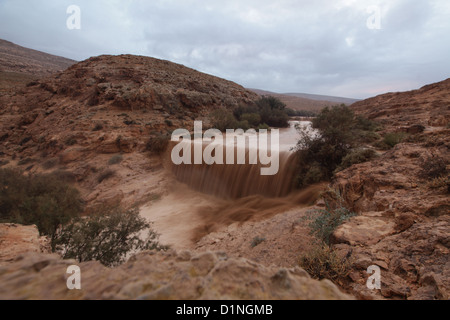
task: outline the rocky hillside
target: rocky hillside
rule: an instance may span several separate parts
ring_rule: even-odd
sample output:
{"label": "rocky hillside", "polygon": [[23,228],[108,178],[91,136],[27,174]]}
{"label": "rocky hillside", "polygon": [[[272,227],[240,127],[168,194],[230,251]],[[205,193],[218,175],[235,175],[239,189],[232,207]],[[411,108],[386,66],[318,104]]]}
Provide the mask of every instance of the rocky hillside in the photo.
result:
{"label": "rocky hillside", "polygon": [[[101,56],[79,63],[56,75],[29,83],[27,87],[16,90],[13,94],[0,97],[0,164],[12,166],[19,165],[23,170],[34,172],[62,170],[72,176],[82,190],[88,203],[113,200],[133,204],[161,192],[161,188],[157,187],[162,168],[161,160],[156,157],[148,161],[150,153],[159,139],[167,138],[168,133],[178,128],[191,129],[195,119],[207,121],[209,112],[220,107],[234,107],[240,104],[248,104],[257,99],[257,95],[232,82],[201,73],[177,64],[146,57],[126,55],[122,56]],[[119,164],[108,165],[108,161],[115,155],[124,158]]]}
{"label": "rocky hillside", "polygon": [[[357,103],[352,106],[356,111],[384,125],[386,131],[405,131],[409,133],[404,141],[372,161],[354,166],[338,174],[332,186],[341,192],[349,207],[359,214],[340,227],[334,234],[334,245],[345,254],[351,250],[354,261],[354,269],[348,284],[348,289],[360,298],[383,297],[393,299],[450,299],[450,244],[449,240],[450,224],[450,131],[448,127],[450,106],[450,79],[442,82],[430,85],[419,90],[403,93],[391,93]],[[365,285],[367,267],[374,264],[382,268],[382,288],[380,292],[368,291]],[[421,130],[407,130],[421,125]]]}
{"label": "rocky hillside", "polygon": [[77,61],[69,59],[22,47],[8,41],[0,39],[0,72],[11,73],[18,73],[32,76],[36,78],[47,76],[66,69]]}
{"label": "rocky hillside", "polygon": [[356,112],[364,115],[385,125],[390,128],[409,127],[416,125],[439,127],[447,126],[450,121],[450,79],[425,86],[421,89],[407,92],[388,93],[353,104],[352,107]]}

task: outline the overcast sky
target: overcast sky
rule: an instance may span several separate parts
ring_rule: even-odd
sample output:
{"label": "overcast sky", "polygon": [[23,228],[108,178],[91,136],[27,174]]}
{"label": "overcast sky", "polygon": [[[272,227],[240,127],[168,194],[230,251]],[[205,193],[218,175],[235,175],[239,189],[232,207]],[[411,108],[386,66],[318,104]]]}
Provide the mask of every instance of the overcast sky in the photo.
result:
{"label": "overcast sky", "polygon": [[[301,92],[357,98],[365,98],[390,91],[401,91],[419,88],[426,84],[450,78],[450,0],[318,0],[314,1],[292,0],[96,0],[0,0],[0,37],[23,46],[78,60],[98,55],[130,53],[170,60],[204,72],[234,81],[248,88],[256,88],[283,93],[290,92]],[[69,30],[67,8],[76,4],[81,10],[81,29]]]}

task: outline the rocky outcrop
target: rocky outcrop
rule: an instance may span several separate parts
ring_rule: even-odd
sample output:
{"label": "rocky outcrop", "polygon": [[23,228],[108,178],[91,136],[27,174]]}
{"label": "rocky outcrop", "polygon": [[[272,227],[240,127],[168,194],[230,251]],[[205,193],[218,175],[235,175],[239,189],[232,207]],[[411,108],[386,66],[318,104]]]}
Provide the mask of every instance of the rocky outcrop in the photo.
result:
{"label": "rocky outcrop", "polygon": [[[448,120],[450,79],[437,84],[430,85],[413,92],[385,95],[357,103],[353,106],[357,112],[384,124],[389,131],[420,126],[420,130],[410,130],[407,140],[369,162],[353,166],[337,174],[332,188],[339,190],[349,208],[357,212],[358,216],[352,218],[339,227],[332,236],[334,247],[343,254],[351,255],[353,262],[353,269],[346,287],[359,298],[368,299],[378,298],[397,299],[450,299],[450,244],[449,240],[450,224],[449,168],[450,150],[450,130],[443,127]],[[366,283],[368,277],[367,268],[374,264],[381,268],[381,291],[367,290]]]}
{"label": "rocky outcrop", "polygon": [[66,299],[70,300],[87,299],[106,299],[173,300],[208,300],[225,299],[260,300],[287,299],[316,300],[339,300],[352,299],[351,296],[341,293],[336,286],[327,280],[321,281],[312,280],[301,268],[281,269],[273,267],[265,267],[244,259],[229,259],[225,254],[208,252],[193,256],[190,252],[182,252],[178,254],[174,252],[156,254],[146,252],[131,258],[129,262],[114,269],[108,269],[96,262],[91,262],[78,264],[81,270],[81,290],[67,290],[67,268],[71,265],[77,265],[76,261],[62,260],[53,255],[29,254],[21,256],[12,264],[0,268],[0,299]]}
{"label": "rocky outcrop", "polygon": [[15,260],[17,256],[29,252],[42,253],[46,253],[50,252],[49,240],[45,237],[40,237],[39,232],[36,226],[25,226],[14,224],[0,224],[0,266],[10,263]]}

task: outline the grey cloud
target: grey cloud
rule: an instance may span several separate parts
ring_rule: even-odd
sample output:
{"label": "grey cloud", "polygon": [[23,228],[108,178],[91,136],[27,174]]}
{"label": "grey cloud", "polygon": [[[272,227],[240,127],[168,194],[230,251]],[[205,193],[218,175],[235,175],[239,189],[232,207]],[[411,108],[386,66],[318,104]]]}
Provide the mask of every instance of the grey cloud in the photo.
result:
{"label": "grey cloud", "polygon": [[[450,44],[446,39],[450,30],[450,5],[447,0],[416,1],[410,0],[371,0],[307,1],[285,0],[274,1],[256,0],[203,1],[199,0],[126,0],[121,1],[55,0],[32,1],[20,0],[0,0],[0,37],[22,45],[80,60],[93,55],[128,53],[146,55],[169,60],[252,87],[281,92],[306,92],[363,98],[387,91],[408,90],[449,77],[450,65],[445,61],[450,54]],[[82,29],[70,31],[65,28],[66,8],[75,2],[82,8]],[[366,9],[375,3],[382,9],[382,30],[369,30],[366,25],[369,14]]]}

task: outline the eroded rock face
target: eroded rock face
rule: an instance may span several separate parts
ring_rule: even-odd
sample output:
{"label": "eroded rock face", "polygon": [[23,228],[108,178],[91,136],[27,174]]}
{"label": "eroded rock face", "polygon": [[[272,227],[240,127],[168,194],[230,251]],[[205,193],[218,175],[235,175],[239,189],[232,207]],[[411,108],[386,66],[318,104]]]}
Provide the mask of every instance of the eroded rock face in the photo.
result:
{"label": "eroded rock face", "polygon": [[[348,287],[358,298],[421,299],[448,299],[450,295],[450,197],[445,175],[445,166],[442,171],[444,175],[440,183],[433,182],[433,177],[426,174],[426,163],[431,159],[450,159],[449,133],[446,129],[430,131],[428,127],[422,135],[419,143],[403,143],[370,162],[354,166],[338,174],[332,186],[339,190],[350,208],[360,214],[342,225],[333,234],[333,242],[336,248],[344,254],[351,252],[354,260],[354,269]],[[368,277],[366,270],[371,265],[378,265],[382,270],[382,289],[378,291],[369,291],[365,284]]]}
{"label": "eroded rock face", "polygon": [[49,242],[47,238],[43,237],[40,237],[39,232],[36,226],[25,226],[14,224],[0,224],[0,266],[10,263],[19,255],[30,252],[41,253],[46,253],[50,252]]}
{"label": "eroded rock face", "polygon": [[312,280],[302,269],[280,269],[273,267],[266,267],[244,259],[228,259],[225,254],[208,252],[197,255],[188,252],[154,253],[143,253],[131,258],[129,262],[114,269],[109,269],[96,262],[83,263],[79,264],[81,271],[81,290],[67,290],[66,281],[70,275],[66,273],[68,266],[77,264],[75,261],[61,260],[57,256],[38,254],[27,254],[20,257],[12,264],[0,268],[0,299],[147,299],[151,300],[166,299],[185,299],[189,300],[204,299],[249,299],[253,300],[270,299],[352,299],[352,297],[340,292],[336,286],[327,280],[321,281]]}

